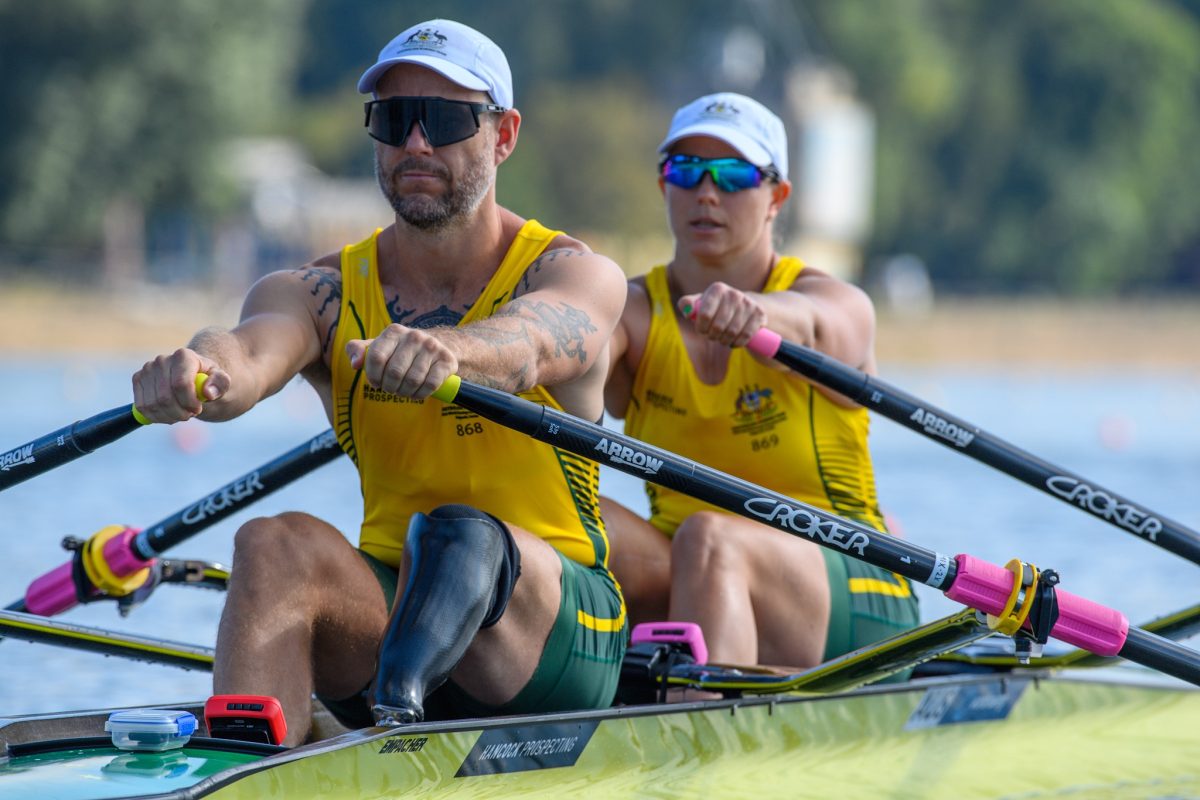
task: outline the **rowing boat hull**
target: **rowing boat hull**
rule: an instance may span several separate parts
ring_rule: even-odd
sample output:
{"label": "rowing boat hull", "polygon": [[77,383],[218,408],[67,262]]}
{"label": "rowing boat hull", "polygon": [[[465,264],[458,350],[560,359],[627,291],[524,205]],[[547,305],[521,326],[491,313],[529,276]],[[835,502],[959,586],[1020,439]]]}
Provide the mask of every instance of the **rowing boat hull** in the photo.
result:
{"label": "rowing boat hull", "polygon": [[1132,798],[1200,796],[1200,692],[1173,687],[1030,675],[942,678],[834,695],[788,695],[686,704],[624,707],[598,712],[427,724],[394,730],[369,729],[267,757],[217,758],[189,745],[170,767],[154,771],[155,757],[146,757],[142,771],[105,768],[128,756],[110,748],[28,755],[15,754],[0,770],[0,797],[98,798],[149,795],[245,800],[267,798],[380,798],[438,796],[508,797],[513,796],[798,797],[1106,797]]}

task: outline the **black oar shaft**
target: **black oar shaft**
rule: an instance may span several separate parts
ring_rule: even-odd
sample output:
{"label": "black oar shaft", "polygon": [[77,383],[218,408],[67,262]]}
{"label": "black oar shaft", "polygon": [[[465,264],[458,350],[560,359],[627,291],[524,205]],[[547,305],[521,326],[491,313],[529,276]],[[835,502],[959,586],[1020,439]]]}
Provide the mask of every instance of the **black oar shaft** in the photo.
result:
{"label": "black oar shaft", "polygon": [[1178,643],[1139,628],[1131,627],[1119,655],[1124,658],[1200,686],[1200,654],[1193,650]]}
{"label": "black oar shaft", "polygon": [[801,537],[941,590],[952,584],[956,568],[953,558],[915,545],[794,500],[783,495],[717,471],[696,462],[560,412],[493,389],[462,382],[454,402],[485,417],[544,442],[659,485],[676,490],[748,518]]}
{"label": "black oar shaft", "polygon": [[124,436],[142,425],[133,416],[131,405],[124,405],[77,422],[10,450],[0,454],[0,491],[34,477],[89,453]]}
{"label": "black oar shaft", "polygon": [[1200,534],[1062,467],[1054,465],[889,384],[804,346],[782,341],[774,358],[795,371],[940,444],[963,453],[1129,533],[1141,538],[1200,565]]}
{"label": "black oar shaft", "polygon": [[228,483],[197,502],[146,528],[133,539],[131,545],[132,551],[144,561],[151,558],[288,484],[303,475],[333,460],[341,453],[334,432],[330,429],[269,462]]}

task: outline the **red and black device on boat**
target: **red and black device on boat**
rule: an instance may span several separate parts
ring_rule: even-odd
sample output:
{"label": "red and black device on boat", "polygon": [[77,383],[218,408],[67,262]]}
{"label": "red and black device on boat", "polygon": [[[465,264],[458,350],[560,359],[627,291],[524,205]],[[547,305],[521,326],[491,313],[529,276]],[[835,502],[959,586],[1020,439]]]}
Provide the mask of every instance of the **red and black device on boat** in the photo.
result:
{"label": "red and black device on boat", "polygon": [[286,723],[279,700],[271,696],[247,695],[214,695],[205,702],[204,715],[210,737],[279,745],[286,737]]}

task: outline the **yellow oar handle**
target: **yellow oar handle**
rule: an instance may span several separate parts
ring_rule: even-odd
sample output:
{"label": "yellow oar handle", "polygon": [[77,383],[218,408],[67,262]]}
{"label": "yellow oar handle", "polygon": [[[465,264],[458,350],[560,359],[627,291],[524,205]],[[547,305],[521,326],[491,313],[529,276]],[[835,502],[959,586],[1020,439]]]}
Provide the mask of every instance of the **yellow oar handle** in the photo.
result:
{"label": "yellow oar handle", "polygon": [[434,397],[447,403],[452,403],[457,396],[461,383],[461,378],[456,375],[451,375],[433,394]]}
{"label": "yellow oar handle", "polygon": [[[461,378],[456,375],[450,375],[438,389],[433,392],[433,397],[447,403],[452,403],[457,395],[461,384]],[[357,369],[361,370],[365,361],[367,350],[364,350],[363,356],[360,365]],[[197,390],[199,393],[199,383]]]}
{"label": "yellow oar handle", "polygon": [[[197,398],[203,402],[205,401],[203,393],[203,388],[209,377],[207,373],[202,372],[198,372],[195,377],[195,390]],[[135,405],[131,407],[133,416],[141,425],[147,425],[152,424],[150,420],[146,418]]]}

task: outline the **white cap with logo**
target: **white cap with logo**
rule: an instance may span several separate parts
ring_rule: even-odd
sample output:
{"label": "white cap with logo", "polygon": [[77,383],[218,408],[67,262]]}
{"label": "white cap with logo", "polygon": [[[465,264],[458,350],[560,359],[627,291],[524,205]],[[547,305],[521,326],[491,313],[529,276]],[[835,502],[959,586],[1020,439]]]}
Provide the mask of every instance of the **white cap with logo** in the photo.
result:
{"label": "white cap with logo", "polygon": [[373,93],[378,80],[392,66],[402,63],[413,63],[432,69],[464,88],[488,92],[493,102],[506,108],[514,106],[511,72],[503,51],[487,37],[470,27],[450,20],[436,19],[412,26],[397,36],[383,48],[376,63],[363,74],[358,83],[358,90],[363,93]]}
{"label": "white cap with logo", "polygon": [[787,179],[788,171],[787,137],[784,125],[780,118],[760,103],[741,94],[724,92],[703,96],[679,109],[673,117],[668,134],[659,147],[659,152],[664,153],[679,140],[691,136],[709,136],[725,142],[739,151],[745,159],[759,167],[773,166],[779,171],[781,178]]}

